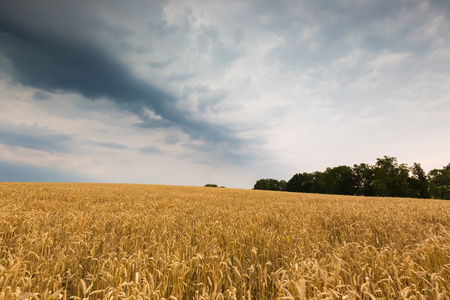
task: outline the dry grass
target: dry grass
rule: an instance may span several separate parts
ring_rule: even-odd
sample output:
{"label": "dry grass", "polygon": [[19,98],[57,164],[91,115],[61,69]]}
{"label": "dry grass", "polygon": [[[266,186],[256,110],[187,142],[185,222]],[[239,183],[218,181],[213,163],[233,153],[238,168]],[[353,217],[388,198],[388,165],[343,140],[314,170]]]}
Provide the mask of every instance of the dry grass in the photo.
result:
{"label": "dry grass", "polygon": [[0,299],[282,299],[450,299],[450,201],[352,197],[224,189],[138,185],[92,184],[28,184],[0,183]]}

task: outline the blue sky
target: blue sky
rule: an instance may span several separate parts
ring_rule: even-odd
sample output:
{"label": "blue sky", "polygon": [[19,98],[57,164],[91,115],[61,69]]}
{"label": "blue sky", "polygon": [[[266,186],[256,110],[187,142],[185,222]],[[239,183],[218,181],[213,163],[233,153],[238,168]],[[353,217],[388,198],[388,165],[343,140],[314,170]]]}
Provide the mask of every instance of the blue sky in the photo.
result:
{"label": "blue sky", "polygon": [[260,178],[288,179],[297,172],[310,172],[340,165],[351,165],[362,162],[373,164],[378,157],[393,156],[404,163],[420,162],[426,172],[450,163],[450,2],[445,0],[353,1],[124,1],[0,1],[0,181],[73,181],[200,185],[215,183],[229,187],[250,188]]}

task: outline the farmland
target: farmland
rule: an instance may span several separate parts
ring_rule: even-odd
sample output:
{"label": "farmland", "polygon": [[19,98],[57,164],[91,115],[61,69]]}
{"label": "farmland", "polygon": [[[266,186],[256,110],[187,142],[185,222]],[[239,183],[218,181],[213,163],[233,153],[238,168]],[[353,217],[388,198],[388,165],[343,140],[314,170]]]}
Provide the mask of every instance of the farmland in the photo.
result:
{"label": "farmland", "polygon": [[111,184],[0,183],[0,299],[299,299],[450,299],[450,201],[363,197],[195,187]]}

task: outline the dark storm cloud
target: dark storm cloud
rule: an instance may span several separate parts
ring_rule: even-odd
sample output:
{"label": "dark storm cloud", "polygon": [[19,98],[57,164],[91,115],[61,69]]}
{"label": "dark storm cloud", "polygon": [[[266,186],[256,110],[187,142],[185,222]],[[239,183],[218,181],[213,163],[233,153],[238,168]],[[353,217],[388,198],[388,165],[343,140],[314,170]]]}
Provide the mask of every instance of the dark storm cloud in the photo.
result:
{"label": "dark storm cloud", "polygon": [[[25,10],[20,5],[16,7],[14,1],[7,1],[0,4],[0,39],[4,53],[14,66],[14,71],[12,75],[16,81],[23,85],[41,89],[47,92],[73,92],[93,100],[101,98],[106,98],[117,104],[120,108],[134,113],[140,117],[142,121],[141,127],[175,126],[180,128],[195,139],[200,139],[215,143],[222,142],[235,146],[241,143],[228,129],[215,125],[195,120],[187,113],[176,108],[176,98],[168,93],[157,88],[149,83],[137,78],[122,64],[93,42],[85,38],[81,40],[71,27],[62,20],[58,25],[53,22],[36,24],[43,16],[35,16],[29,8]],[[163,118],[156,120],[147,115],[148,109]]]}
{"label": "dark storm cloud", "polygon": [[113,38],[119,40],[123,40],[124,38],[134,34],[134,32],[133,31],[121,28],[107,28],[107,29],[111,34]]}

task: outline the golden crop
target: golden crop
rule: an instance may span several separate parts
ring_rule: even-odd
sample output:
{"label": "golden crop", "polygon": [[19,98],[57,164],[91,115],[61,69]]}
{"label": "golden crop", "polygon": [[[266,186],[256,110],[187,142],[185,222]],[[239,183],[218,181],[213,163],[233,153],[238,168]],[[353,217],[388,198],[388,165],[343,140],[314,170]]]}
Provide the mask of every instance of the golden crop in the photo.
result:
{"label": "golden crop", "polygon": [[450,201],[341,196],[195,187],[153,186],[149,185],[12,183],[0,183],[0,299],[290,299],[450,299]]}

